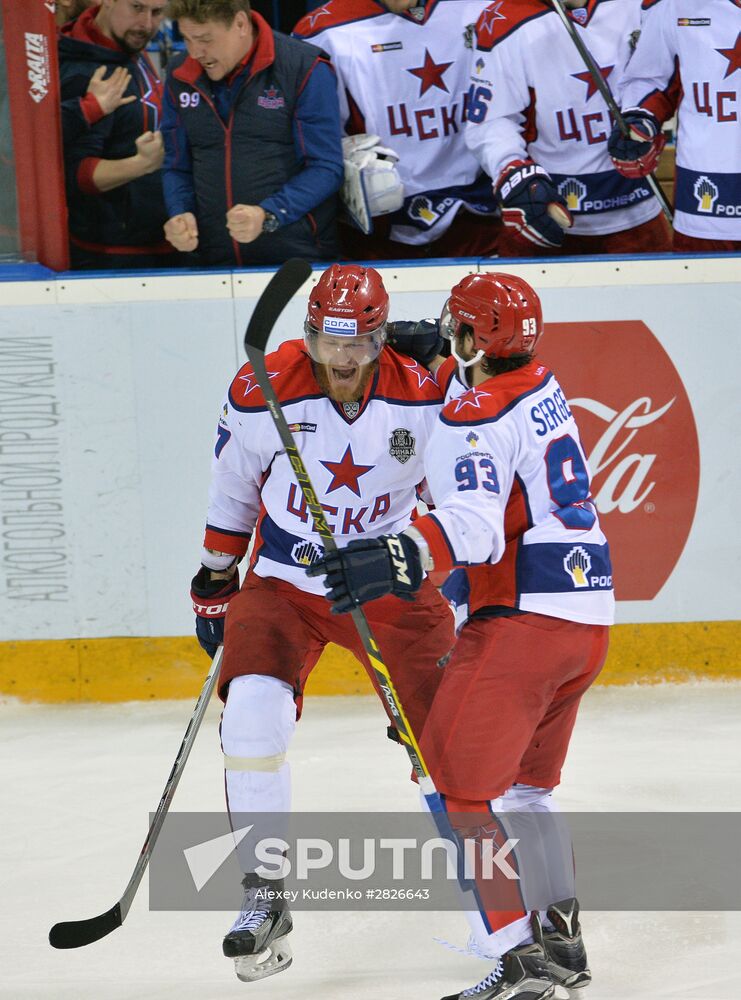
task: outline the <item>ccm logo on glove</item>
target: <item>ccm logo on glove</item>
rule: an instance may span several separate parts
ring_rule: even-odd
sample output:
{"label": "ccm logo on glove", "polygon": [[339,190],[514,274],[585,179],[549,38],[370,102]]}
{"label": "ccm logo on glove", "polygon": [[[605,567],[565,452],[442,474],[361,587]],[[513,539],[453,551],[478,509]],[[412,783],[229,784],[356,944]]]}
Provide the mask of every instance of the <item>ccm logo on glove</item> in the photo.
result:
{"label": "ccm logo on glove", "polygon": [[398,582],[411,587],[411,580],[409,574],[408,564],[404,554],[404,550],[398,536],[388,536],[387,544],[391,557],[396,577]]}

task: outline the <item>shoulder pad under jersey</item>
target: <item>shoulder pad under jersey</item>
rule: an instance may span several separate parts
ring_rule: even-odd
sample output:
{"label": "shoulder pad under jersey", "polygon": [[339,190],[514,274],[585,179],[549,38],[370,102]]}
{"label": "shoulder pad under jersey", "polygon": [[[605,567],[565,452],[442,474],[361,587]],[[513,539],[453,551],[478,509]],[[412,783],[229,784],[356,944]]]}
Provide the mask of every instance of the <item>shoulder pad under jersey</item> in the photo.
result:
{"label": "shoulder pad under jersey", "polygon": [[293,30],[293,34],[305,38],[309,38],[330,28],[388,14],[388,10],[372,0],[328,0],[328,2],[306,14],[296,25]]}
{"label": "shoulder pad under jersey", "polygon": [[[272,385],[282,405],[299,399],[322,396],[323,394],[314,376],[311,362],[305,351],[303,340],[293,340],[284,343],[274,352],[267,355],[265,359],[266,368]],[[266,409],[264,395],[257,382],[251,365],[248,361],[239,371],[231,383],[229,390],[229,401],[234,408],[240,411],[253,411]]]}
{"label": "shoulder pad under jersey", "polygon": [[552,12],[553,8],[544,0],[497,0],[482,12],[475,26],[476,48],[481,51],[490,51],[498,44],[527,22]]}
{"label": "shoulder pad under jersey", "polygon": [[441,404],[442,395],[435,376],[412,358],[398,353],[387,345],[380,356],[378,381],[375,395],[385,399],[413,403],[430,403]]}
{"label": "shoulder pad under jersey", "polygon": [[553,376],[547,367],[534,360],[516,371],[496,376],[477,386],[473,387],[455,399],[449,400],[440,415],[444,423],[453,424],[467,424],[488,423],[500,419],[525,397],[540,390]]}

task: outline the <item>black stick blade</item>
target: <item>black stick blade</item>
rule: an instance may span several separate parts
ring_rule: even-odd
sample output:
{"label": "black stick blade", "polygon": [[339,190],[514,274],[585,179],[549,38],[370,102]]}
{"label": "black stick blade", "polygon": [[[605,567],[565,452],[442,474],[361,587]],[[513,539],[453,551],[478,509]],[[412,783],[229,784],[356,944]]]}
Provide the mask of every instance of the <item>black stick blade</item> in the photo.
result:
{"label": "black stick blade", "polygon": [[80,947],[90,944],[106,936],[114,930],[121,926],[123,922],[120,907],[120,903],[116,903],[110,910],[96,917],[84,920],[61,922],[54,925],[51,929],[49,935],[49,941],[52,947],[59,949],[68,949]]}
{"label": "black stick blade", "polygon": [[254,309],[245,334],[245,350],[249,347],[264,351],[271,332],[281,313],[296,292],[311,274],[311,265],[306,261],[295,257],[286,261],[275,274],[263,292]]}

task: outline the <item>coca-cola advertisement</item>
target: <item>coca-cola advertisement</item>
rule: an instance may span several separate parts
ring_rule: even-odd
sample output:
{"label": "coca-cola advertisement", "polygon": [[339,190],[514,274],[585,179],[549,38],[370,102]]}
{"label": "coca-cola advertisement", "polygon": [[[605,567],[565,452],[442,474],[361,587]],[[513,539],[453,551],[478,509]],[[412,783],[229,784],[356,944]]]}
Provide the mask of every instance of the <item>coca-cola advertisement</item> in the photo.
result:
{"label": "coca-cola advertisement", "polygon": [[547,324],[538,357],[554,370],[576,418],[592,474],[592,492],[604,530],[610,542],[616,594],[619,600],[652,600],[665,584],[684,549],[694,518],[698,495],[700,462],[697,431],[687,392],[668,354],[644,321],[597,321]]}

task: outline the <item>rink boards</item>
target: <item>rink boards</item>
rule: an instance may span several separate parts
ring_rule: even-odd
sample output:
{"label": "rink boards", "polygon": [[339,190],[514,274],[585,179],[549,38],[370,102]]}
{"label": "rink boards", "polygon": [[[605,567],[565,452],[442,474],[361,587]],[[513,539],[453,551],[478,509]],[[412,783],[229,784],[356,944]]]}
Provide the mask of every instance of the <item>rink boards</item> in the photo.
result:
{"label": "rink boards", "polygon": [[[225,388],[244,358],[242,339],[246,321],[271,272],[216,273],[89,278],[43,275],[0,285],[0,692],[53,701],[176,697],[196,693],[207,663],[193,636],[187,585],[198,563],[214,429]],[[738,554],[733,498],[739,496],[737,449],[739,344],[736,328],[741,302],[741,258],[630,259],[496,265],[527,278],[540,292],[547,321],[540,358],[555,369],[580,426],[593,474],[593,493],[613,551],[619,614],[604,683],[738,676]],[[392,301],[392,319],[438,315],[450,287],[468,271],[492,269],[475,263],[382,268]],[[339,649],[329,648],[309,686],[319,694],[369,691],[359,663]],[[301,333],[306,297],[302,292],[284,313],[270,346]]]}

